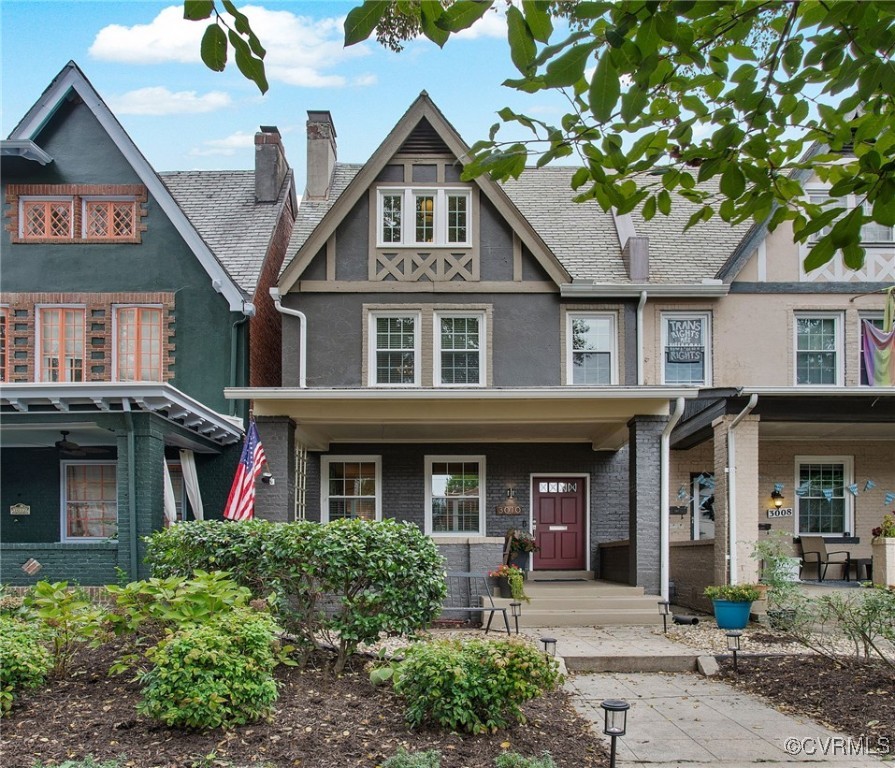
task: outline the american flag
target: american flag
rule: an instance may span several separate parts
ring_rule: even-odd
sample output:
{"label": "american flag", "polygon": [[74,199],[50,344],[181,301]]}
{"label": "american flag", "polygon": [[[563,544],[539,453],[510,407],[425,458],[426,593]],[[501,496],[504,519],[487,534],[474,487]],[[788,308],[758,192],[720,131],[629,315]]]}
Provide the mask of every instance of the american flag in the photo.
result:
{"label": "american flag", "polygon": [[251,519],[253,514],[256,481],[267,461],[254,421],[251,420],[246,436],[244,445],[224,513],[224,518],[236,521]]}

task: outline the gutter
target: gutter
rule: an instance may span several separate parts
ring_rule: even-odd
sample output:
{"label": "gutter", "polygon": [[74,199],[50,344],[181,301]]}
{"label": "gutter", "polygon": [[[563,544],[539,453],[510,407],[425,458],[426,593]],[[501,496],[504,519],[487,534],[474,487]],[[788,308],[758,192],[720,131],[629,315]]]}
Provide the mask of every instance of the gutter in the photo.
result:
{"label": "gutter", "polygon": [[701,283],[682,284],[640,283],[602,283],[586,280],[575,280],[560,286],[560,295],[564,298],[638,298],[643,291],[648,291],[651,297],[676,297],[717,298],[727,296],[731,286],[716,278],[704,278]]}
{"label": "gutter", "polygon": [[744,409],[737,415],[728,428],[727,451],[728,476],[727,493],[728,510],[729,584],[737,584],[736,525],[736,481],[735,458],[735,429],[743,419],[751,413],[758,401],[758,393],[753,393]]}
{"label": "gutter", "polygon": [[137,522],[135,480],[135,436],[131,408],[129,399],[123,398],[122,405],[127,431],[128,477],[127,476],[128,490],[129,543],[130,564],[130,575],[135,581],[138,577],[138,570],[137,559],[138,555],[137,540]]}
{"label": "gutter", "polygon": [[300,322],[300,335],[299,388],[304,390],[307,386],[306,381],[307,353],[307,318],[303,312],[282,306],[281,301],[281,295],[278,287],[271,287],[269,290],[270,295],[274,302],[275,309],[281,314],[298,318]]}
{"label": "gutter", "polygon": [[663,601],[669,601],[670,545],[669,498],[670,476],[670,435],[682,416],[684,408],[684,397],[678,397],[675,401],[674,410],[661,435],[660,442],[660,583],[661,597]]}

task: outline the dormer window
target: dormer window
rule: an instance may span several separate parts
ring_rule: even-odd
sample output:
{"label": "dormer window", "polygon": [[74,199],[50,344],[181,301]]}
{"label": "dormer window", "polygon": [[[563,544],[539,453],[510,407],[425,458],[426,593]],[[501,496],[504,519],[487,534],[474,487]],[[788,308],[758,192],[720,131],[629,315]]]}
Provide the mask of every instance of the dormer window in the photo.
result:
{"label": "dormer window", "polygon": [[470,207],[471,193],[469,188],[442,187],[438,188],[389,187],[378,189],[378,224],[377,239],[379,247],[399,246],[404,247],[428,246],[433,247],[470,247]]}

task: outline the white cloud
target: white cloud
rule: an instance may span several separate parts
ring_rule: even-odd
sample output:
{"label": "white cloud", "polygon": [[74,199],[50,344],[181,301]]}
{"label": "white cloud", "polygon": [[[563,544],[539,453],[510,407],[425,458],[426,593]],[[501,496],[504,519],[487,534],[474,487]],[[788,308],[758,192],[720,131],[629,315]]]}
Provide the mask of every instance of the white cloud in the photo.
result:
{"label": "white cloud", "polygon": [[[349,83],[348,77],[331,72],[347,62],[370,53],[364,44],[343,48],[343,18],[314,19],[281,10],[272,10],[259,6],[246,5],[239,8],[248,17],[253,30],[266,48],[265,66],[268,79],[302,87],[343,87]],[[153,63],[170,62],[199,63],[200,42],[206,23],[183,20],[181,5],[163,9],[149,24],[139,24],[129,27],[110,25],[100,30],[89,52],[95,58],[126,63]],[[351,82],[358,85],[370,85],[369,79],[362,77]]]}
{"label": "white cloud", "polygon": [[191,150],[189,154],[192,156],[231,156],[254,146],[254,134],[238,131],[222,139],[210,140],[203,142],[202,146]]}
{"label": "white cloud", "polygon": [[230,96],[224,92],[214,91],[199,96],[195,91],[185,91],[173,92],[163,87],[148,87],[128,92],[109,99],[109,105],[113,112],[120,114],[145,115],[164,115],[208,113],[228,106],[232,103]]}
{"label": "white cloud", "polygon": [[455,38],[469,40],[483,38],[506,38],[507,34],[506,17],[505,11],[501,5],[488,11],[476,22],[470,27],[455,34]]}

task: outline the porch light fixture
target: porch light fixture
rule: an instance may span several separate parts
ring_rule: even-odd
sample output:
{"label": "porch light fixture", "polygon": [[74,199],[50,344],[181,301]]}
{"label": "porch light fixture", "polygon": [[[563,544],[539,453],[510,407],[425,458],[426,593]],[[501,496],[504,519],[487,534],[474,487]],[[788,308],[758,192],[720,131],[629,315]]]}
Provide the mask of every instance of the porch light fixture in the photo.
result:
{"label": "porch light fixture", "polygon": [[515,488],[512,486],[508,485],[506,491],[506,496],[507,500],[514,498],[515,494]]}
{"label": "porch light fixture", "polygon": [[663,623],[663,632],[667,635],[667,624],[668,616],[671,615],[671,609],[669,601],[658,601],[658,607],[659,613],[662,617]]}
{"label": "porch light fixture", "polygon": [[604,712],[604,726],[603,733],[611,737],[610,768],[615,768],[616,760],[616,739],[626,734],[626,722],[627,712],[630,706],[625,700],[605,700],[600,705]]}
{"label": "porch light fixture", "polygon": [[771,494],[771,498],[776,509],[780,509],[784,503],[784,498],[783,494],[775,489]]}
{"label": "porch light fixture", "polygon": [[738,674],[737,654],[741,647],[741,641],[742,631],[738,630],[726,631],[727,645],[728,650],[732,651],[733,657],[733,664],[734,672]]}
{"label": "porch light fixture", "polygon": [[521,602],[517,601],[514,601],[510,603],[511,614],[514,620],[516,633],[518,636],[519,632],[519,620],[521,616]]}
{"label": "porch light fixture", "polygon": [[544,647],[545,656],[555,657],[556,653],[556,644],[557,642],[555,638],[547,637],[542,637],[540,640]]}

